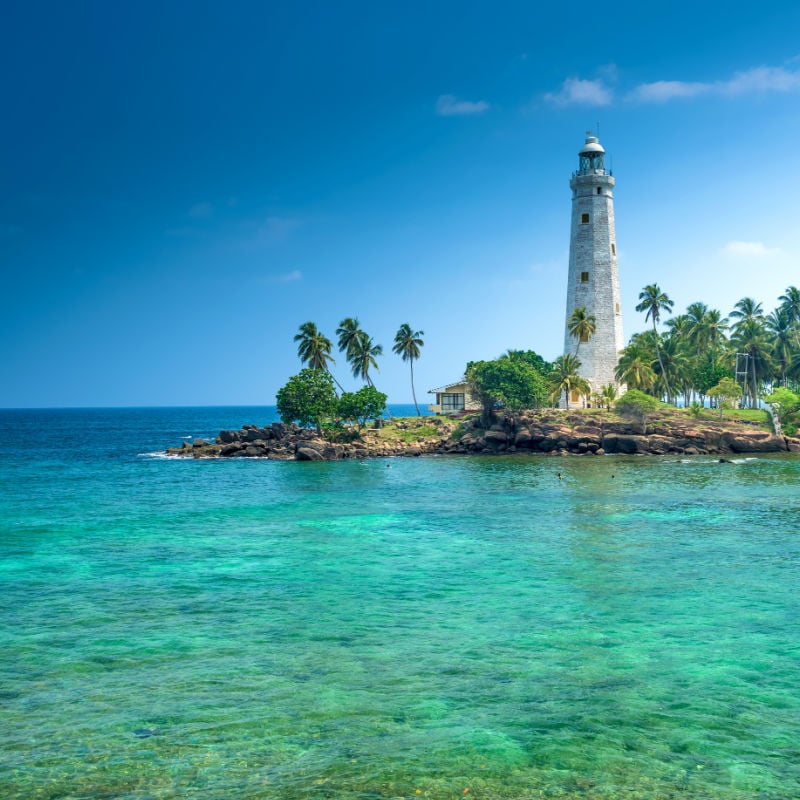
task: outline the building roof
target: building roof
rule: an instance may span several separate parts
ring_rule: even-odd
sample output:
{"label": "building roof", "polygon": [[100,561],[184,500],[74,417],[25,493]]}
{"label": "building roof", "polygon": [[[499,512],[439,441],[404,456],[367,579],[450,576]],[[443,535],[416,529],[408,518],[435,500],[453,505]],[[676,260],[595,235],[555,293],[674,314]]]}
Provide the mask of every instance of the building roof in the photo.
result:
{"label": "building roof", "polygon": [[465,385],[466,381],[466,377],[461,377],[458,381],[433,389],[427,391],[432,394],[446,392],[451,389],[455,387]]}

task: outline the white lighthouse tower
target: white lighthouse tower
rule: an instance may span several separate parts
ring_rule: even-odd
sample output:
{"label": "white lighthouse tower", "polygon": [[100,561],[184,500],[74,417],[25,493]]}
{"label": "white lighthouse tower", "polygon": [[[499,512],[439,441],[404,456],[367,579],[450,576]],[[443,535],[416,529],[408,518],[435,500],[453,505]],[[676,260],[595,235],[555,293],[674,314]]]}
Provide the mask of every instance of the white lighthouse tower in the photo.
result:
{"label": "white lighthouse tower", "polygon": [[[607,383],[618,385],[614,375],[623,342],[613,200],[614,177],[604,168],[605,151],[595,136],[588,131],[586,141],[579,153],[579,167],[570,180],[572,192],[572,210],[566,313],[567,322],[576,309],[585,308],[587,314],[595,317],[595,334],[578,342],[569,332],[565,321],[564,354],[576,355],[581,363],[579,374],[589,382],[593,392],[600,392]],[[569,405],[578,404],[582,399],[574,392],[569,399]]]}

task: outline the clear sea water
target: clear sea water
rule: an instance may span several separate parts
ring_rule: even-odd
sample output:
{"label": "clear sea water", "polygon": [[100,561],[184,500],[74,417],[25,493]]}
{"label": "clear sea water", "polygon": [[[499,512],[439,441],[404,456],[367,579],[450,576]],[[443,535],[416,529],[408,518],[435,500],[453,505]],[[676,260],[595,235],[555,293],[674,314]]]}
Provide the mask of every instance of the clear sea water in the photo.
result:
{"label": "clear sea water", "polygon": [[714,458],[532,457],[417,458],[345,463],[172,460],[150,455],[191,436],[274,419],[274,408],[0,411],[0,795],[4,800],[115,799],[496,798],[780,800],[800,797],[800,457],[757,457],[720,465]]}

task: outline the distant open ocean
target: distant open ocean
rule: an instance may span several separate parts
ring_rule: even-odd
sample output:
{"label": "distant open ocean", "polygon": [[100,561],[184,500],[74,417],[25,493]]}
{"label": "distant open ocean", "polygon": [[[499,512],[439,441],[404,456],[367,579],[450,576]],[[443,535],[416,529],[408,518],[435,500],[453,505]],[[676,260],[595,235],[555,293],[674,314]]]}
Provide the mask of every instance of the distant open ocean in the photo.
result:
{"label": "distant open ocean", "polygon": [[800,457],[743,458],[721,465],[714,457],[437,457],[337,463],[166,459],[162,451],[189,437],[213,437],[221,429],[274,421],[275,408],[0,410],[0,797],[4,800],[274,800],[428,798],[613,800],[789,800],[800,796]]}

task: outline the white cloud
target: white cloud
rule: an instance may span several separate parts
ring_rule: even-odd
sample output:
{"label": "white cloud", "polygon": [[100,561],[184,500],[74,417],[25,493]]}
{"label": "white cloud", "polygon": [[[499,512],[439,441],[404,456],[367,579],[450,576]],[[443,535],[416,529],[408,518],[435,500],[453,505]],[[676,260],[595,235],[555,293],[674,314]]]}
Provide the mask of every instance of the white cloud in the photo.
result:
{"label": "white cloud", "polygon": [[573,78],[568,78],[564,82],[560,91],[556,93],[545,93],[545,100],[558,106],[577,105],[602,106],[609,105],[613,98],[613,92],[602,79],[588,80]]}
{"label": "white cloud", "polygon": [[491,107],[486,101],[471,101],[459,100],[453,95],[441,95],[438,99],[436,105],[436,114],[440,116],[460,116],[481,114],[487,111]]}
{"label": "white cloud", "polygon": [[674,98],[687,97],[693,97],[711,91],[713,85],[699,82],[665,81],[656,81],[656,82],[641,84],[628,94],[627,99],[640,102],[665,102]]}
{"label": "white cloud", "polygon": [[736,96],[747,94],[770,92],[788,92],[800,90],[800,71],[787,70],[783,67],[766,67],[762,66],[736,73],[728,80],[709,82],[661,81],[640,84],[628,94],[626,99],[636,102],[664,102],[677,98],[687,98],[705,94],[713,94],[723,96]]}
{"label": "white cloud", "polygon": [[281,275],[276,276],[275,280],[280,283],[288,283],[297,281],[301,280],[303,276],[301,271],[296,269]]}
{"label": "white cloud", "polygon": [[763,242],[751,242],[734,240],[729,242],[723,247],[721,251],[724,255],[736,258],[761,258],[774,256],[781,253],[780,248],[773,248],[767,247]]}

